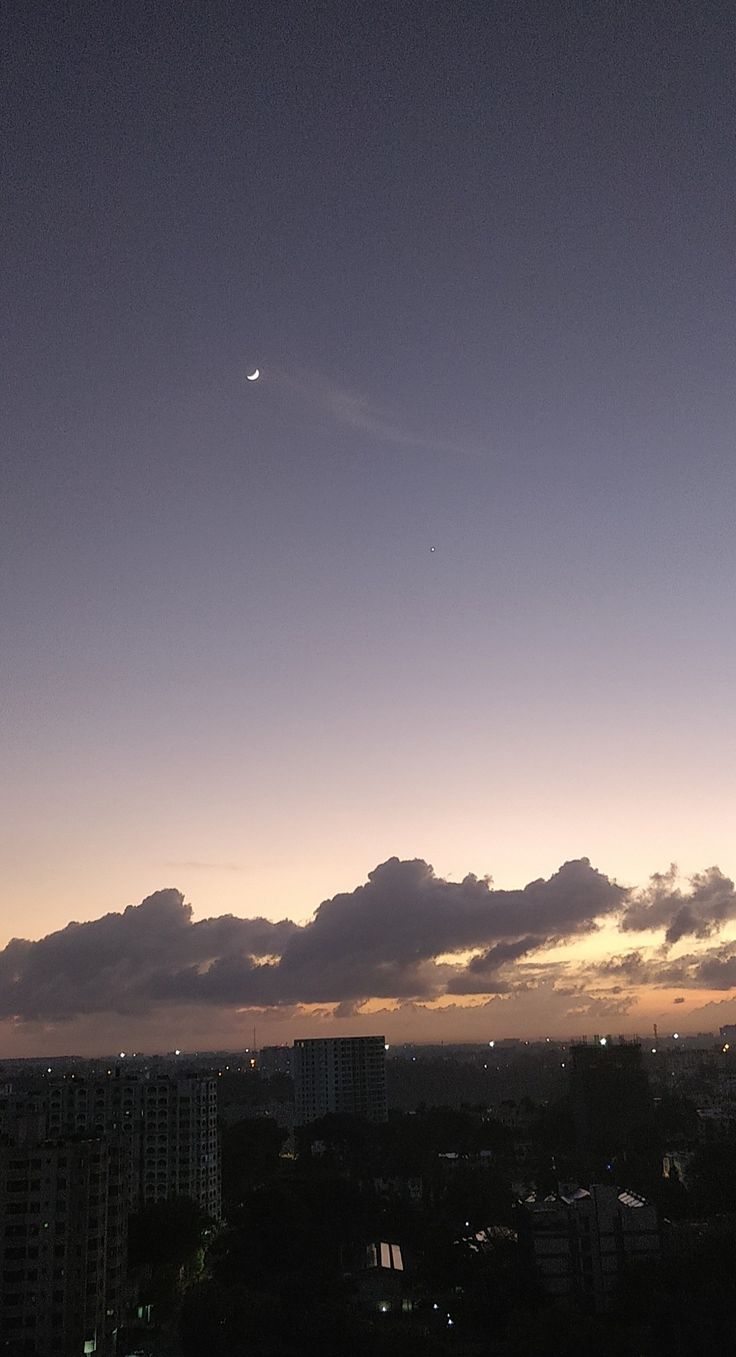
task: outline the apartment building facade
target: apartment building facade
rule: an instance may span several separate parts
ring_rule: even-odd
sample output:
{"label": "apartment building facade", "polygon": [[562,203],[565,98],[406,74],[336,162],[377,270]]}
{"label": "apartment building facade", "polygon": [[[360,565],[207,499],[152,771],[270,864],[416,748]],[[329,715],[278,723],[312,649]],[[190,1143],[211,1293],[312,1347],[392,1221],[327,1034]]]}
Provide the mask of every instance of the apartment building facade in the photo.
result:
{"label": "apartment building facade", "polygon": [[357,1116],[381,1122],[387,1119],[385,1040],[383,1036],[361,1037],[342,1037],[295,1040],[293,1051],[293,1074],[295,1086],[296,1124],[302,1125],[329,1114]]}

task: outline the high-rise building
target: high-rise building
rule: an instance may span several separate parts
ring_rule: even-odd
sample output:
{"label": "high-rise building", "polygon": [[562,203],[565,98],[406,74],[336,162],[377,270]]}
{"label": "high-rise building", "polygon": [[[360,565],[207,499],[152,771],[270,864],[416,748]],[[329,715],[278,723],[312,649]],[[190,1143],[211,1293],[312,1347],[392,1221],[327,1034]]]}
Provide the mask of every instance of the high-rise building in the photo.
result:
{"label": "high-rise building", "polygon": [[647,1150],[653,1107],[648,1077],[641,1064],[641,1050],[639,1042],[599,1038],[593,1044],[581,1043],[571,1046],[570,1100],[574,1123],[579,1172],[587,1177],[600,1177],[627,1162],[638,1153]]}
{"label": "high-rise building", "polygon": [[640,1195],[605,1184],[585,1188],[562,1189],[559,1193],[544,1197],[532,1196],[519,1204],[517,1216],[521,1254],[544,1292],[552,1297],[572,1299],[592,1310],[606,1310],[613,1302],[626,1266],[631,1260],[654,1261],[660,1256],[660,1236],[655,1208]]}
{"label": "high-rise building", "polygon": [[218,1220],[221,1212],[219,1148],[217,1120],[217,1086],[214,1078],[175,1076],[124,1077],[119,1070],[105,1079],[91,1080],[72,1078],[55,1081],[48,1090],[48,1135],[54,1137],[89,1133],[119,1138],[125,1146],[128,1163],[129,1198],[131,1210],[179,1194],[195,1200],[209,1217]]}
{"label": "high-rise building", "polygon": [[213,1078],[153,1078],[144,1084],[143,1112],[142,1199],[147,1202],[159,1200],[174,1195],[182,1195],[193,1199],[210,1218],[218,1220],[221,1214],[219,1143],[217,1120],[217,1084]]}
{"label": "high-rise building", "polygon": [[123,1298],[127,1212],[126,1163],[120,1147],[100,1139],[38,1140],[34,1143],[27,1120],[20,1126],[16,1144],[8,1133],[0,1150],[0,1346],[35,1357],[78,1357],[92,1353],[102,1357],[114,1354]]}
{"label": "high-rise building", "polygon": [[387,1120],[385,1053],[385,1040],[383,1036],[343,1037],[295,1040],[293,1051],[293,1074],[295,1083],[296,1123],[300,1126],[330,1113],[357,1116],[376,1121]]}

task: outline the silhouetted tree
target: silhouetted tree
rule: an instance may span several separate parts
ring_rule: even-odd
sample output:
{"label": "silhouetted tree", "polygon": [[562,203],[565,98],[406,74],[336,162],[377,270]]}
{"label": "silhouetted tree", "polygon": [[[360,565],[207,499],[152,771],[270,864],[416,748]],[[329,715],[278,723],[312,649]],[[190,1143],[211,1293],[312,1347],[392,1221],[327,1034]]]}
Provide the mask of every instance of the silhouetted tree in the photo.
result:
{"label": "silhouetted tree", "polygon": [[279,1155],[287,1133],[270,1116],[240,1120],[222,1131],[221,1145],[222,1181],[223,1200],[226,1210],[242,1201],[246,1194],[255,1187],[263,1185],[279,1169]]}
{"label": "silhouetted tree", "polygon": [[129,1219],[128,1248],[129,1265],[134,1268],[147,1266],[152,1268],[167,1267],[179,1268],[193,1261],[202,1245],[203,1234],[208,1220],[197,1204],[189,1198],[180,1196],[149,1204],[141,1212],[133,1214]]}

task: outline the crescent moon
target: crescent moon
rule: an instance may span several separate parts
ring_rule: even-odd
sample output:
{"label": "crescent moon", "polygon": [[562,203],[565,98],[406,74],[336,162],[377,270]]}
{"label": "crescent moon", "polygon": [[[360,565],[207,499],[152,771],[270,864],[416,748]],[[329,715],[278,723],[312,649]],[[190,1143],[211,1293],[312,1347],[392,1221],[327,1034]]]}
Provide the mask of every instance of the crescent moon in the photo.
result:
{"label": "crescent moon", "polygon": [[261,373],[257,367],[251,374],[246,374],[246,379],[249,381],[257,381]]}

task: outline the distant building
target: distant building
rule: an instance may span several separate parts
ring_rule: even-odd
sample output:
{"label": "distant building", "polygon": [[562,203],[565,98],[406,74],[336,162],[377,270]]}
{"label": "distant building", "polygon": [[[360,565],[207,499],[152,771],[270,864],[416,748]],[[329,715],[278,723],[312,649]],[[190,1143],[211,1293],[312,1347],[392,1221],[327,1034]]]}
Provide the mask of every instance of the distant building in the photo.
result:
{"label": "distant building", "polygon": [[343,1037],[295,1040],[293,1051],[293,1076],[295,1081],[296,1125],[302,1125],[331,1113],[356,1116],[375,1121],[387,1120],[385,1041],[383,1036]]}
{"label": "distant building", "polygon": [[591,1044],[579,1043],[571,1047],[570,1099],[573,1116],[579,1172],[587,1177],[597,1177],[610,1169],[614,1161],[625,1161],[627,1152],[635,1147],[643,1129],[651,1122],[653,1107],[648,1078],[641,1062],[641,1048],[639,1042],[602,1038]]}
{"label": "distant building", "polygon": [[51,1083],[48,1093],[48,1135],[54,1138],[76,1134],[119,1137],[126,1147],[130,1205],[132,1209],[179,1194],[196,1201],[207,1215],[217,1220],[221,1213],[219,1146],[217,1120],[217,1083],[214,1078],[177,1076],[123,1077],[119,1071],[102,1080],[62,1079]]}
{"label": "distant building", "polygon": [[257,1067],[260,1073],[267,1077],[280,1074],[290,1076],[292,1072],[292,1048],[288,1046],[264,1046],[257,1054]]}
{"label": "distant building", "polygon": [[0,1342],[10,1351],[45,1357],[79,1357],[86,1352],[108,1357],[114,1353],[123,1300],[127,1214],[126,1163],[120,1147],[98,1139],[85,1139],[31,1142],[25,1122],[21,1143],[0,1146],[0,1278]]}
{"label": "distant building", "polygon": [[519,1204],[517,1212],[518,1234],[522,1256],[548,1296],[575,1300],[590,1310],[605,1310],[612,1302],[626,1264],[632,1260],[655,1261],[662,1255],[656,1209],[639,1195],[608,1185],[592,1185],[590,1189],[574,1188],[542,1198],[532,1195]]}

